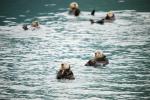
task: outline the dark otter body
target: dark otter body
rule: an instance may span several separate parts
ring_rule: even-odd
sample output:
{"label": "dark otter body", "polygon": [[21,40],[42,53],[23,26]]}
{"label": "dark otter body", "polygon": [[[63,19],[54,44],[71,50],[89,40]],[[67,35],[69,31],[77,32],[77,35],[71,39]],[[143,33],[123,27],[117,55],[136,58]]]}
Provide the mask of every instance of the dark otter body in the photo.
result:
{"label": "dark otter body", "polygon": [[95,23],[100,24],[104,24],[104,19],[96,21],[95,21],[91,19],[90,20],[91,24]]}
{"label": "dark otter body", "polygon": [[80,12],[79,8],[78,10],[77,8],[74,13],[75,16],[79,16]]}
{"label": "dark otter body", "polygon": [[[95,21],[92,19],[90,19],[91,24],[95,23],[100,24],[104,24],[106,22],[111,22],[115,20],[115,16],[114,13],[112,17],[107,16],[109,15],[107,13],[106,17],[100,20]],[[95,11],[94,9],[91,13],[91,15],[93,15],[94,17]]]}
{"label": "dark otter body", "polygon": [[25,30],[28,30],[28,28],[26,24],[24,24],[22,28]]}
{"label": "dark otter body", "polygon": [[91,24],[95,23],[103,25],[101,24],[104,24],[106,22],[111,22],[115,20],[114,14],[112,17],[107,16],[103,19],[96,21],[95,21],[92,19],[90,19]]}
{"label": "dark otter body", "polygon": [[103,19],[96,21],[96,23],[100,24],[104,24],[104,19]]}
{"label": "dark otter body", "polygon": [[73,9],[75,10],[70,10],[69,13],[70,15],[79,16],[80,14],[80,9]]}
{"label": "dark otter body", "polygon": [[107,56],[103,56],[102,58],[93,59],[88,61],[85,65],[86,66],[104,66],[108,64],[109,64],[109,62],[107,58],[105,57]]}
{"label": "dark otter body", "polygon": [[63,73],[63,70],[59,70],[57,74],[57,77],[55,78],[60,79],[67,79],[74,80],[75,78],[73,73],[70,69],[66,69],[66,71],[65,69]]}

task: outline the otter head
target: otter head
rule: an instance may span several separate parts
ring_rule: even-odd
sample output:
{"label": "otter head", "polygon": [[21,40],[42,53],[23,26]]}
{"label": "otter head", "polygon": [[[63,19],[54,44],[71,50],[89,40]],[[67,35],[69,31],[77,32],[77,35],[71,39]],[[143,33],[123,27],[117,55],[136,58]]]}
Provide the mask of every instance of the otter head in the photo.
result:
{"label": "otter head", "polygon": [[103,53],[100,51],[96,51],[95,54],[95,59],[98,58],[99,58],[103,57]]}
{"label": "otter head", "polygon": [[70,9],[73,10],[80,8],[79,7],[78,3],[74,2],[70,3]]}
{"label": "otter head", "polygon": [[62,71],[62,75],[63,74],[65,70],[70,70],[70,65],[66,63],[62,63],[60,69]]}
{"label": "otter head", "polygon": [[33,26],[31,27],[38,27],[39,26],[39,22],[37,21],[33,21],[31,25]]}
{"label": "otter head", "polygon": [[110,11],[106,14],[108,15],[106,16],[113,17],[114,14]]}

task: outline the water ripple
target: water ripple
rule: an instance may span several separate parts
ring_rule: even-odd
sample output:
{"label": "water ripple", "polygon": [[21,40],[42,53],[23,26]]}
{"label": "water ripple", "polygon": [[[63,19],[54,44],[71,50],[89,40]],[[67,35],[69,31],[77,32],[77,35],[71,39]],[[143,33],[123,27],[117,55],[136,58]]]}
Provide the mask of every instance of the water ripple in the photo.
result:
{"label": "water ripple", "polygon": [[[37,17],[41,24],[41,29],[33,31],[22,31],[22,25],[23,23],[19,24],[15,22],[15,18],[12,17],[6,18],[5,23],[9,24],[5,26],[0,26],[0,95],[1,99],[21,100],[19,99],[42,100],[44,99],[49,100],[65,100],[77,100],[79,99],[96,100],[148,100],[150,97],[149,93],[150,91],[150,70],[149,66],[150,50],[150,37],[149,33],[150,29],[149,23],[150,13],[142,12],[137,12],[134,10],[123,10],[121,11],[114,11],[116,15],[117,20],[113,23],[106,23],[103,25],[93,24],[92,26],[89,21],[90,18],[97,19],[102,18],[107,12],[103,12],[97,13],[95,17],[89,16],[89,12],[82,12],[81,16],[76,18],[67,14],[67,12],[59,13],[40,13]],[[109,66],[95,68],[91,67],[85,67],[84,65],[93,55],[96,50],[102,50],[107,56],[110,62]],[[71,81],[67,80],[55,80],[56,72],[59,68],[61,62],[66,62],[70,63],[75,76],[76,80]],[[55,4],[44,4],[45,7],[51,6],[55,6]],[[33,20],[28,18],[24,21],[28,23]],[[18,15],[21,17],[26,17],[23,15]],[[63,8],[58,10],[64,10]],[[1,18],[6,16],[0,16]]]}

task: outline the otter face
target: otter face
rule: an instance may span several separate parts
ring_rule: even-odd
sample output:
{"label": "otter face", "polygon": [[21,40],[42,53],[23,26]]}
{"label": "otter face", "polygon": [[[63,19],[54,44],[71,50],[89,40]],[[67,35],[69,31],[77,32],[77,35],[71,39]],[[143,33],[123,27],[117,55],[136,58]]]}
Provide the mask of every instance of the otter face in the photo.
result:
{"label": "otter face", "polygon": [[112,12],[108,12],[107,14],[109,17],[113,17],[113,13]]}
{"label": "otter face", "polygon": [[99,58],[103,57],[103,53],[99,51],[96,51],[95,54],[95,58]]}
{"label": "otter face", "polygon": [[32,23],[32,27],[38,27],[39,25],[40,24],[36,21],[35,21],[33,22]]}
{"label": "otter face", "polygon": [[72,2],[70,5],[70,9],[73,10],[79,8],[79,6],[76,2]]}
{"label": "otter face", "polygon": [[62,63],[61,66],[60,70],[62,70],[62,74],[65,72],[63,71],[70,69],[70,65],[66,63]]}

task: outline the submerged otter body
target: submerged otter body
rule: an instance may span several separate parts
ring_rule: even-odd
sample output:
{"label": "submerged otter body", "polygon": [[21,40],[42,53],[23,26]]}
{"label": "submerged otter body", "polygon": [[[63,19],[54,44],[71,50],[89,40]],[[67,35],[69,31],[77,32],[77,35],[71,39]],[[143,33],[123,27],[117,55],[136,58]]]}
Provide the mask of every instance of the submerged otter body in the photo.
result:
{"label": "submerged otter body", "polygon": [[96,66],[94,67],[99,66],[104,66],[108,64],[109,64],[109,62],[105,55],[103,57],[89,60],[85,65],[86,66]]}
{"label": "submerged otter body", "polygon": [[104,24],[104,19],[96,21],[95,21],[92,19],[90,19],[91,24],[97,23],[98,24]]}
{"label": "submerged otter body", "polygon": [[113,22],[115,20],[115,16],[113,14],[113,17],[106,16],[106,17],[100,20],[95,21],[92,19],[90,19],[91,24],[95,23],[103,25],[104,23],[109,22]]}
{"label": "submerged otter body", "polygon": [[[92,19],[90,19],[91,24],[95,23],[99,24],[103,24],[107,22],[113,22],[115,20],[115,16],[114,13],[110,12],[107,13],[109,14],[105,15],[107,16],[103,18],[103,19],[95,21]],[[95,10],[94,9],[91,13],[91,15],[94,15],[95,14]]]}

